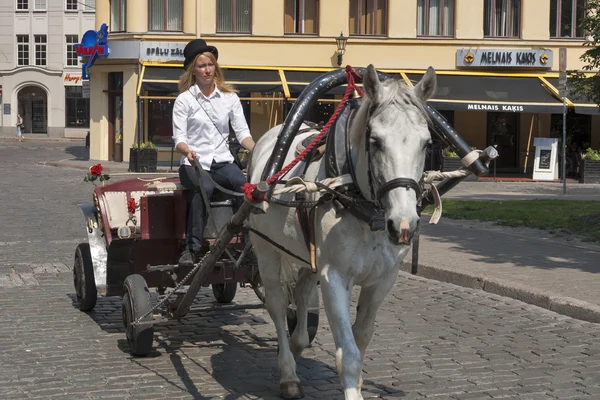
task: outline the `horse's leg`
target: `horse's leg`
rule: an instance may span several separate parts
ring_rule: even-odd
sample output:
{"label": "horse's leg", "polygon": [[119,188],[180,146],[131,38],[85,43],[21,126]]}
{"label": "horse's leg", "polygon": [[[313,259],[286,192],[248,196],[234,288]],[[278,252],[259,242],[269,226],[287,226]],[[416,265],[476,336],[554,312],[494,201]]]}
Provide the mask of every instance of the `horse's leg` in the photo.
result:
{"label": "horse's leg", "polygon": [[349,306],[353,283],[350,278],[342,276],[329,265],[325,265],[322,271],[321,286],[324,305],[333,336],[336,348],[336,368],[341,380],[346,400],[362,400],[359,388],[359,381],[361,373],[361,354],[355,342],[350,321]]}
{"label": "horse's leg", "polygon": [[270,245],[253,240],[255,248],[260,247],[256,253],[258,261],[260,274],[265,291],[266,305],[268,311],[275,325],[279,348],[278,359],[278,367],[280,375],[280,396],[287,399],[293,399],[302,398],[304,395],[299,379],[296,374],[296,363],[288,342],[288,335],[286,325],[286,315],[288,302],[288,298],[282,286],[281,279],[281,255],[271,248]]}
{"label": "horse's leg", "polygon": [[318,295],[317,288],[318,275],[314,273],[308,268],[301,268],[298,273],[298,278],[294,295],[295,301],[297,322],[296,327],[291,337],[290,342],[291,351],[296,359],[300,356],[302,351],[309,345],[308,322],[308,309],[310,306],[309,302],[313,295]]}
{"label": "horse's leg", "polygon": [[[377,311],[384,299],[395,283],[398,272],[398,267],[396,266],[387,273],[378,279],[376,283],[370,286],[361,288],[357,306],[357,313],[355,321],[352,327],[353,335],[361,356],[361,373],[362,371],[362,365],[367,347],[372,337],[374,330],[374,324]],[[362,373],[359,383],[359,392],[362,386]]]}

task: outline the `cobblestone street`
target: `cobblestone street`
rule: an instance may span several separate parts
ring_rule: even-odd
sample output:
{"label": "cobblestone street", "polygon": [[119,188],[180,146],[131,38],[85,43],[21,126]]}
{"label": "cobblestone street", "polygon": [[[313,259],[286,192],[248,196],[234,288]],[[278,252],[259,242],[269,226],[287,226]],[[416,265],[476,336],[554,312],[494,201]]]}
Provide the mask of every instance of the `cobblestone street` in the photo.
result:
{"label": "cobblestone street", "polygon": [[[82,170],[41,166],[37,162],[67,158],[87,158],[82,142],[26,141],[22,143],[0,140],[0,205],[0,321],[0,399],[103,399],[278,399],[277,342],[273,326],[266,310],[260,308],[236,309],[214,305],[211,289],[203,288],[193,309],[181,322],[173,320],[155,327],[155,350],[146,358],[133,358],[129,354],[121,318],[120,297],[100,298],[94,311],[85,314],[76,309],[71,269],[76,246],[85,239],[85,224],[77,204],[91,202],[92,184],[81,181],[86,173]],[[402,274],[380,310],[374,336],[365,358],[363,398],[402,399],[587,399],[600,398],[600,325],[574,319],[517,301],[480,291]],[[323,311],[315,343],[304,352],[297,368],[308,399],[343,399],[334,365],[335,348]],[[259,305],[251,289],[238,289],[236,304]]]}

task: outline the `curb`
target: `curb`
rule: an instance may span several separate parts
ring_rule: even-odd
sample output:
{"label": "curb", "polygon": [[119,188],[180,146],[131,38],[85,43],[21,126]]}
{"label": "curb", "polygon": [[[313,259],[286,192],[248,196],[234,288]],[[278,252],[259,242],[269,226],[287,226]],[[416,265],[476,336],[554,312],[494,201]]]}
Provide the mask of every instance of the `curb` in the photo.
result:
{"label": "curb", "polygon": [[[124,169],[121,171],[110,171],[110,167],[105,167],[105,171],[111,175],[128,175],[161,174],[169,173],[172,174],[176,174],[176,172],[172,172],[167,169],[157,167],[157,172],[130,172]],[[57,162],[37,162],[38,165],[48,166],[62,168],[71,168],[85,171],[89,170],[89,166],[77,165],[67,163]],[[95,161],[90,161],[91,164]]]}
{"label": "curb", "polygon": [[[595,323],[600,323],[600,305],[595,304],[569,297],[554,295],[524,285],[495,278],[491,278],[450,269],[419,264],[417,277],[439,281],[473,289],[478,289],[489,293],[507,297],[540,307],[572,318]],[[405,262],[403,271],[414,278],[410,273],[411,262]]]}

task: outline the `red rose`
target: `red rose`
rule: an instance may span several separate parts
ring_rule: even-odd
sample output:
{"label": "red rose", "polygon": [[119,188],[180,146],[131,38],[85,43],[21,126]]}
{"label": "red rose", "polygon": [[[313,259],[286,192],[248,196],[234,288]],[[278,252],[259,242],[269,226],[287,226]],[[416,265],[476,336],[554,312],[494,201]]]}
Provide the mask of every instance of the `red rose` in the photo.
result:
{"label": "red rose", "polygon": [[101,175],[103,170],[103,168],[101,164],[97,164],[91,167],[90,168],[90,172],[93,177],[96,177]]}
{"label": "red rose", "polygon": [[128,211],[130,214],[134,214],[136,210],[137,206],[135,200],[136,199],[131,198],[128,202],[127,208],[128,206]]}

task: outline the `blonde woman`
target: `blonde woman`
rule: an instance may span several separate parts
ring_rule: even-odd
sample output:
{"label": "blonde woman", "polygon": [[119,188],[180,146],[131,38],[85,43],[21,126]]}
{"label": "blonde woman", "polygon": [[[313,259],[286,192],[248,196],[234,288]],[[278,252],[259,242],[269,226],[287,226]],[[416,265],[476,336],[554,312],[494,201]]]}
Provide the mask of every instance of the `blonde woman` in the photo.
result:
{"label": "blonde woman", "polygon": [[16,126],[17,130],[18,141],[21,142],[23,141],[23,134],[22,130],[24,127],[22,118],[19,112],[17,115],[17,122]]}
{"label": "blonde woman", "polygon": [[[198,160],[201,167],[210,174],[213,180],[223,187],[240,192],[242,187],[246,182],[246,178],[235,163],[229,148],[229,130],[230,124],[240,144],[250,152],[254,146],[240,101],[233,87],[224,82],[223,73],[218,64],[218,50],[214,46],[210,46],[202,39],[195,39],[188,43],[184,50],[184,72],[179,81],[180,94],[175,101],[173,111],[173,138],[177,149],[182,155],[180,162],[179,175],[182,185],[190,191],[190,206],[187,225],[187,248],[182,253],[179,260],[179,266],[191,266],[199,260],[203,249],[203,234],[206,224],[207,214],[201,191],[202,186],[209,199],[214,189],[212,182],[204,176],[199,179],[192,165],[194,159]],[[237,207],[241,204],[242,197],[236,199]]]}

